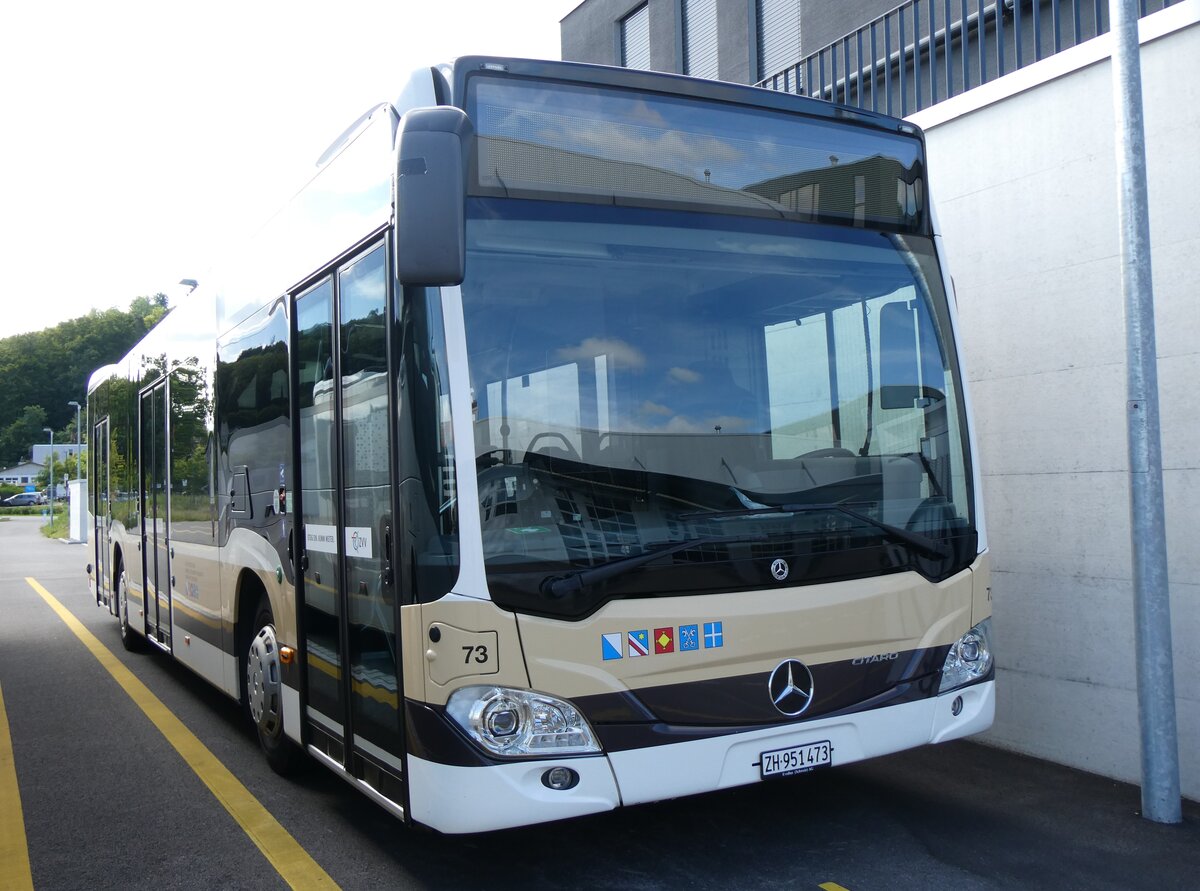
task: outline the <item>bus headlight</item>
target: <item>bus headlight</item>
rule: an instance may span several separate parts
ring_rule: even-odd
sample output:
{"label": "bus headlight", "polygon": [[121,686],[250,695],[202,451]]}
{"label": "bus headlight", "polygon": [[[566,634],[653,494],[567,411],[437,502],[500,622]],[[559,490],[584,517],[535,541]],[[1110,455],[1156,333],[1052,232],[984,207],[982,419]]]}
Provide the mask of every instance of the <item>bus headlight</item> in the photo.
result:
{"label": "bus headlight", "polygon": [[992,670],[993,658],[990,642],[990,617],[974,627],[951,646],[944,664],[938,692],[943,693],[979,680],[984,677]]}
{"label": "bus headlight", "polygon": [[600,746],[588,722],[574,706],[564,700],[537,692],[490,686],[470,686],[454,691],[445,707],[451,718],[489,753],[501,756],[520,756],[594,753],[600,751]]}

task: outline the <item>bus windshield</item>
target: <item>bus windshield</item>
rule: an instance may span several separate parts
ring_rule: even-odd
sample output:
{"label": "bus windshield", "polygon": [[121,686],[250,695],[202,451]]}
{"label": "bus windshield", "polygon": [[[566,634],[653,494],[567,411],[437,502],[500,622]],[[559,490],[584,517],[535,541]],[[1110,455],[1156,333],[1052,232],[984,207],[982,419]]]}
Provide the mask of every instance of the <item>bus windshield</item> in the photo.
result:
{"label": "bus windshield", "polygon": [[932,242],[925,237],[792,221],[476,197],[469,202],[467,279],[462,286],[485,563],[493,600],[510,609],[568,617],[588,615],[610,598],[704,593],[845,579],[911,569],[940,580],[968,565],[976,553],[964,418],[944,289]]}

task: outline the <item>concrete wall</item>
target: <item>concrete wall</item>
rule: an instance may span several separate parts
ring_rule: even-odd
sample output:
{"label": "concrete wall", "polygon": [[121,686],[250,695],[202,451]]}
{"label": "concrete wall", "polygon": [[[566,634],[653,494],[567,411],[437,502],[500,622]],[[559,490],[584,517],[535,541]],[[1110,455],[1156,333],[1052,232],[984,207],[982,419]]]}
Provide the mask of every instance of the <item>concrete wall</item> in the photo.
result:
{"label": "concrete wall", "polygon": [[[683,73],[683,44],[681,0],[645,0],[587,0],[565,17],[560,25],[563,60],[613,65],[620,65],[619,22],[643,4],[649,6],[651,66],[654,70],[672,73]],[[750,84],[752,72],[756,69],[756,35],[754,23],[754,0],[717,0],[718,28],[718,61],[720,80]]]}
{"label": "concrete wall", "polygon": [[[815,52],[880,16],[896,8],[904,0],[840,0],[836,3],[822,2],[800,2],[801,56]],[[936,14],[943,14],[940,7]],[[912,34],[910,29],[909,36],[910,42]]]}
{"label": "concrete wall", "polygon": [[[1104,36],[912,117],[928,134],[931,194],[938,210],[957,294],[981,455],[992,556],[999,699],[996,724],[986,739],[994,744],[1128,781],[1140,780],[1125,422],[1125,346],[1119,256],[1110,38]],[[1142,20],[1142,54],[1171,597],[1182,783],[1185,796],[1200,800],[1200,552],[1195,540],[1200,530],[1200,285],[1195,258],[1200,257],[1200,66],[1200,0],[1188,1]]]}
{"label": "concrete wall", "polygon": [[561,56],[563,60],[597,64],[620,65],[618,22],[641,3],[633,0],[588,0],[569,13],[560,23]]}
{"label": "concrete wall", "polygon": [[755,81],[757,73],[757,39],[755,5],[754,0],[718,0],[718,44],[719,80],[747,84]]}
{"label": "concrete wall", "polygon": [[[618,23],[647,0],[586,0],[563,19],[560,27],[563,60],[614,65],[620,65]],[[717,0],[719,73],[721,80],[746,84],[758,81],[756,0]],[[819,49],[864,23],[894,8],[901,0],[840,0],[836,3],[798,1],[800,13],[801,56]],[[651,66],[654,70],[682,73],[681,0],[648,0],[651,34]]]}
{"label": "concrete wall", "polygon": [[649,7],[651,69],[675,74],[682,71],[681,29],[678,0],[588,0],[567,15],[560,24],[562,60],[611,65],[621,65],[619,29],[621,21],[644,4]]}

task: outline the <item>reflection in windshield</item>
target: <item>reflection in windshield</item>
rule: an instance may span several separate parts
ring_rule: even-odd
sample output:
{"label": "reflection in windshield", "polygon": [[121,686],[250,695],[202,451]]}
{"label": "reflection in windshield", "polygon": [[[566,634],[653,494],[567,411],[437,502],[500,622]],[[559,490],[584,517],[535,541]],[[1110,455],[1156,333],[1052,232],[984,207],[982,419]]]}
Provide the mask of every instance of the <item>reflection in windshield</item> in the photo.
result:
{"label": "reflection in windshield", "polygon": [[845,121],[720,102],[579,84],[542,84],[484,74],[472,76],[467,110],[478,129],[475,194],[528,198],[569,196],[651,206],[707,207],[729,213],[844,224],[898,232],[927,233],[923,183],[923,150],[919,138],[880,127],[847,127]]}
{"label": "reflection in windshield", "polygon": [[[768,555],[823,556],[801,581],[913,567],[941,576],[958,564],[958,547],[924,549],[885,531],[889,526],[948,541],[970,527],[970,502],[953,357],[941,332],[948,326],[933,247],[923,238],[741,218],[733,229],[706,228],[712,217],[638,211],[639,225],[628,225],[629,211],[476,198],[469,227],[469,276],[463,287],[485,556],[494,597],[530,607],[547,575],[592,567],[661,550],[663,559],[635,563],[638,571],[602,577],[591,597],[616,596],[649,585],[657,592],[716,590],[770,583],[747,564]],[[725,581],[668,570],[699,565],[724,566],[737,577]],[[849,510],[768,511],[763,507],[844,504]],[[759,514],[741,524],[722,523],[712,512],[747,511]],[[693,538],[719,539],[707,547],[670,548]],[[881,551],[853,570],[843,557]]]}

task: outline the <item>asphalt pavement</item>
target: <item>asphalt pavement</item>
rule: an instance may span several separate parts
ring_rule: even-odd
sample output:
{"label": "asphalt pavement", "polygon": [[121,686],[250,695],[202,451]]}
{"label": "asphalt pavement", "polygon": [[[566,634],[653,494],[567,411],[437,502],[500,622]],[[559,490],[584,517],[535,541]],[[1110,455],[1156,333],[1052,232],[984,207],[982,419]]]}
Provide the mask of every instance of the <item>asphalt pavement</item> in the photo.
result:
{"label": "asphalt pavement", "polygon": [[[660,888],[995,889],[1200,889],[1200,805],[1184,801],[1184,824],[1164,827],[1140,818],[1137,787],[967,741],[925,748],[848,767],[560,823],[465,837],[446,837],[405,827],[332,774],[315,767],[297,779],[283,780],[268,769],[237,705],[161,654],[128,654],[121,648],[115,620],[91,602],[84,569],[91,547],[41,538],[37,518],[0,519],[0,678],[33,883],[37,889],[124,888],[282,888],[288,886],[249,835],[27,580],[32,578],[62,603],[190,729],[334,881],[343,888]],[[0,814],[0,867],[4,867],[3,830],[13,813]],[[0,874],[0,890],[12,887],[12,875]]]}

